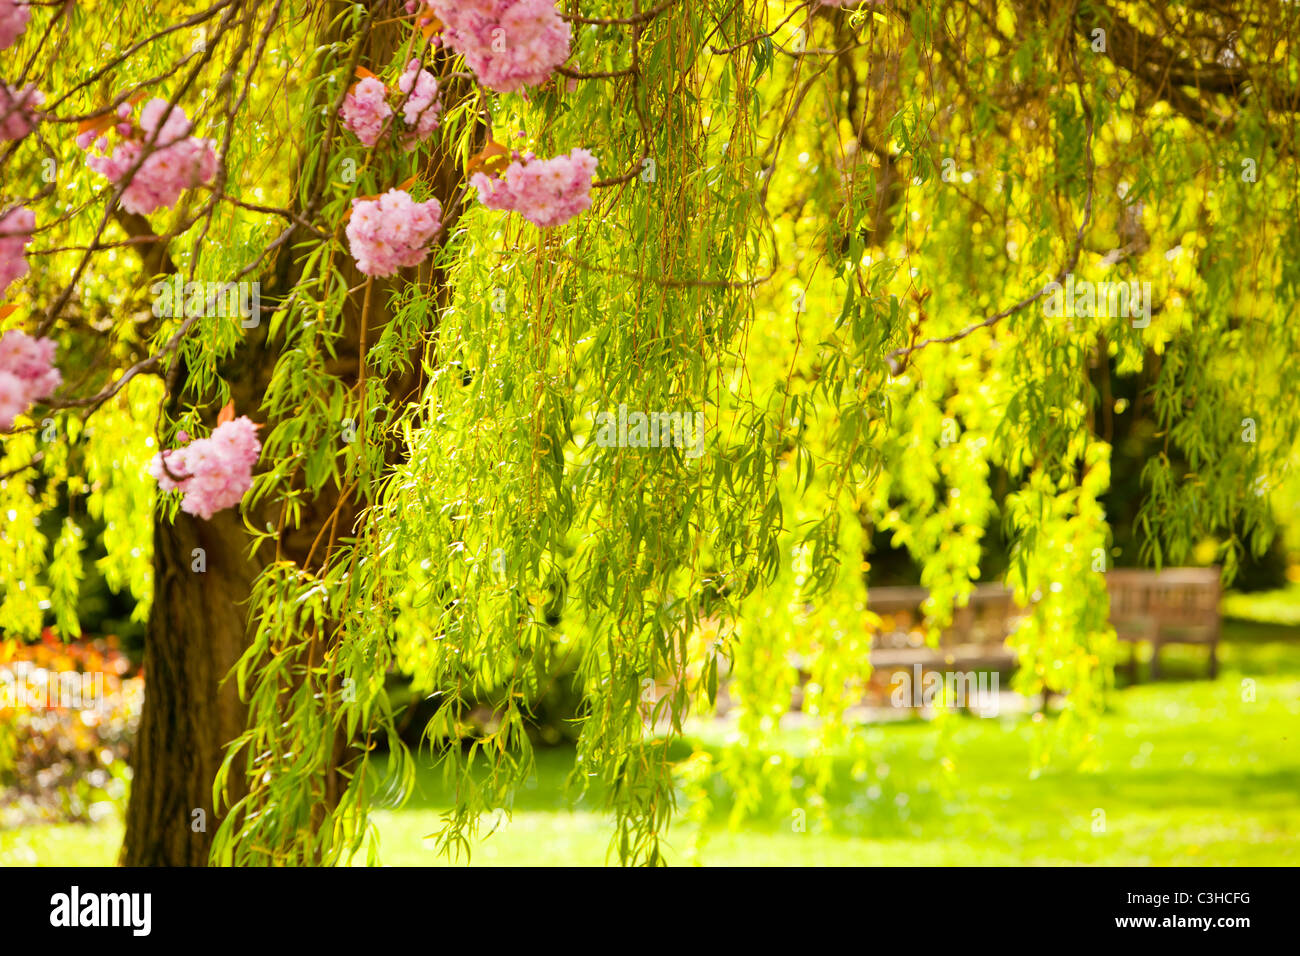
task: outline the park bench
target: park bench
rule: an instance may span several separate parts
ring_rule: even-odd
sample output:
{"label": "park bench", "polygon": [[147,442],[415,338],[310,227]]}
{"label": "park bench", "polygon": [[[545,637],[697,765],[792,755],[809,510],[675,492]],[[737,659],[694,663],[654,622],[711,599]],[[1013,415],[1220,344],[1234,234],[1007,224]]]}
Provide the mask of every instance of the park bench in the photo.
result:
{"label": "park bench", "polygon": [[868,608],[882,619],[882,626],[875,636],[870,657],[873,668],[888,669],[920,665],[924,667],[945,667],[966,670],[1011,670],[1015,664],[1015,653],[1004,643],[1025,611],[1015,604],[1011,589],[995,584],[980,584],[975,587],[966,606],[954,608],[952,625],[942,630],[938,647],[930,647],[925,641],[924,615],[920,607],[928,596],[928,589],[921,587],[875,587],[868,590]]}
{"label": "park bench", "polygon": [[[969,670],[1009,670],[1015,667],[1015,654],[1004,642],[1026,611],[1015,604],[1010,588],[994,584],[979,584],[974,589],[966,606],[954,609],[953,623],[942,631],[937,648],[925,643],[924,615],[920,607],[929,595],[925,587],[878,587],[868,589],[868,608],[881,618],[882,625],[874,637],[870,657],[873,668],[885,670],[915,666]],[[1159,655],[1161,646],[1178,642],[1209,645],[1209,677],[1217,676],[1217,644],[1220,634],[1220,581],[1218,568],[1171,568],[1159,572],[1143,569],[1118,569],[1107,572],[1106,583],[1110,598],[1110,619],[1119,639],[1131,644],[1128,667],[1132,681],[1137,682],[1137,642],[1148,641],[1153,645],[1151,677],[1160,676]]]}
{"label": "park bench", "polygon": [[1209,678],[1216,678],[1218,670],[1217,646],[1220,635],[1220,573],[1218,568],[1171,568],[1158,572],[1136,569],[1119,569],[1108,572],[1106,582],[1110,597],[1110,619],[1120,639],[1131,644],[1127,670],[1134,683],[1137,679],[1137,643],[1148,640],[1152,645],[1151,678],[1158,679],[1160,672],[1159,653],[1163,645],[1176,643],[1205,644],[1209,649]]}

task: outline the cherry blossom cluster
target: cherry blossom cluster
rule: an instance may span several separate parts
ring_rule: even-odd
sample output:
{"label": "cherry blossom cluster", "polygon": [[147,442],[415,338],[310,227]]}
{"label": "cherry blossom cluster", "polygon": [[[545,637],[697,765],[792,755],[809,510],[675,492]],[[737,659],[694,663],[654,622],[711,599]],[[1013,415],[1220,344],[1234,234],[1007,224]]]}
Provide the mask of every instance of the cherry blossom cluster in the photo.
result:
{"label": "cherry blossom cluster", "polygon": [[502,178],[493,178],[478,172],[471,179],[471,185],[477,188],[480,200],[490,209],[514,211],[540,227],[546,228],[564,224],[591,206],[590,189],[598,161],[587,149],[575,148],[568,155],[563,154],[547,160],[538,160],[530,153],[511,161]]}
{"label": "cherry blossom cluster", "polygon": [[18,140],[32,132],[36,126],[36,109],[44,103],[44,95],[31,84],[17,88],[0,82],[0,140]]}
{"label": "cherry blossom cluster", "polygon": [[420,203],[414,202],[407,191],[392,189],[376,199],[353,199],[350,219],[346,229],[351,252],[361,272],[369,276],[380,277],[392,275],[403,267],[418,265],[427,257],[429,243],[441,228],[442,207],[436,198]]}
{"label": "cherry blossom cluster", "polygon": [[25,257],[25,248],[31,241],[31,235],[35,227],[35,214],[25,207],[19,206],[0,214],[0,294],[3,294],[11,283],[27,274],[28,266]]}
{"label": "cherry blossom cluster", "polygon": [[[257,425],[244,415],[219,425],[208,438],[194,440],[183,448],[161,452],[150,462],[149,470],[163,492],[178,490],[184,494],[180,508],[187,513],[208,520],[218,511],[238,505],[252,483],[252,470],[262,449],[256,435]],[[183,441],[188,440],[188,436],[183,431],[177,436]]]}
{"label": "cherry blossom cluster", "polygon": [[62,382],[61,374],[53,365],[57,345],[52,339],[31,337],[19,330],[10,330],[0,337],[0,429],[11,429],[16,417],[25,412],[36,401],[50,396]]}
{"label": "cherry blossom cluster", "polygon": [[[403,119],[407,128],[401,139],[406,150],[414,149],[418,142],[425,140],[438,128],[442,109],[437,81],[431,72],[421,68],[419,59],[411,59],[398,81]],[[345,127],[365,145],[371,147],[377,144],[395,113],[389,103],[390,91],[377,77],[364,77],[346,94],[339,113]]]}
{"label": "cherry blossom cluster", "polygon": [[354,134],[367,147],[373,147],[384,131],[393,113],[387,101],[388,90],[377,77],[366,77],[354,85],[345,96],[340,112],[340,117],[345,128]]}
{"label": "cherry blossom cluster", "polygon": [[0,0],[0,50],[11,46],[24,31],[30,17],[30,12],[26,3],[21,0]]}
{"label": "cherry blossom cluster", "polygon": [[407,149],[414,148],[415,142],[424,140],[438,127],[442,106],[438,97],[439,87],[432,73],[421,68],[419,59],[411,59],[398,82],[399,89],[405,97],[403,116],[407,125],[412,131],[407,138]]}
{"label": "cherry blossom cluster", "polygon": [[570,26],[560,16],[551,0],[426,0],[428,6],[445,27],[441,38],[462,56],[481,84],[499,92],[510,92],[543,83],[568,55],[572,38]]}
{"label": "cherry blossom cluster", "polygon": [[[148,142],[153,141],[154,149],[143,161],[122,194],[122,207],[131,213],[148,214],[161,207],[172,207],[184,190],[212,180],[218,167],[214,141],[190,136],[191,125],[183,109],[173,105],[164,122],[169,105],[165,99],[153,98],[142,108],[139,129],[129,124],[130,106],[124,103],[119,107],[117,132],[127,138],[107,155],[108,139],[101,136],[94,144],[104,155],[90,155],[87,161],[90,167],[115,183],[119,182],[138,161]],[[77,142],[84,148],[89,146],[93,133],[83,133]]]}

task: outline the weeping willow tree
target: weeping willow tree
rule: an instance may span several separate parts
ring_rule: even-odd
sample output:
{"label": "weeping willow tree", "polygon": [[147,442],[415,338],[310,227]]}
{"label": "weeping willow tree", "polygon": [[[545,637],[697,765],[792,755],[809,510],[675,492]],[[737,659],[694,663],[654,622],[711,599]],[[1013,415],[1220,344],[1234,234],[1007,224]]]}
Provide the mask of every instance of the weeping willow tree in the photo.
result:
{"label": "weeping willow tree", "polygon": [[[400,672],[433,706],[423,739],[456,787],[439,845],[468,850],[484,813],[505,807],[532,770],[529,717],[561,668],[573,667],[582,696],[575,784],[599,783],[612,819],[611,853],[622,862],[656,863],[683,791],[716,773],[735,788],[737,815],[806,779],[813,809],[835,754],[872,755],[849,713],[869,673],[867,593],[874,541],[905,548],[920,567],[936,636],[987,567],[990,531],[1011,543],[1005,578],[1027,615],[1013,637],[1019,691],[1058,693],[1065,706],[1027,760],[1085,759],[1112,663],[1105,586],[1113,418],[1112,382],[1141,376],[1140,409],[1157,423],[1162,450],[1144,464],[1140,532],[1149,564],[1181,563],[1209,542],[1229,578],[1245,553],[1266,549],[1290,506],[1300,409],[1288,379],[1300,258],[1295,119],[1300,103],[1294,12],[1274,2],[769,3],[752,0],[558,0],[572,37],[567,58],[543,83],[503,93],[484,86],[417,4],[286,0],[126,5],[72,0],[30,6],[27,29],[0,57],[0,80],[46,94],[34,131],[0,147],[3,210],[21,204],[36,212],[27,277],[7,290],[3,326],[55,338],[65,385],[5,431],[0,469],[0,625],[8,635],[78,634],[78,589],[88,559],[147,617],[147,684],[123,854],[126,864],[297,864],[380,858],[368,810],[411,792],[417,757],[402,744],[386,675]],[[219,157],[216,176],[147,216],[122,207],[122,188],[87,169],[78,134],[110,127],[118,110],[156,96],[182,109]],[[182,511],[148,473],[155,453],[213,429],[224,407],[261,423],[256,481],[239,506],[203,519]],[[553,229],[483,206],[468,179],[513,149],[553,157],[578,146],[600,161],[589,210]],[[344,231],[352,201],[398,187],[442,205],[442,229],[426,261],[383,279],[358,272]],[[396,84],[413,57],[438,78],[442,113],[436,134],[409,151],[391,137],[368,148],[340,125],[339,106],[360,76]],[[158,314],[157,289],[170,282],[259,283],[261,307],[241,318]],[[737,741],[717,756],[676,752],[687,718],[709,716],[722,680],[739,714]],[[798,759],[769,761],[765,743],[801,681],[814,740]],[[499,704],[490,730],[469,735],[467,709],[489,697]],[[84,515],[106,530],[87,542]]]}

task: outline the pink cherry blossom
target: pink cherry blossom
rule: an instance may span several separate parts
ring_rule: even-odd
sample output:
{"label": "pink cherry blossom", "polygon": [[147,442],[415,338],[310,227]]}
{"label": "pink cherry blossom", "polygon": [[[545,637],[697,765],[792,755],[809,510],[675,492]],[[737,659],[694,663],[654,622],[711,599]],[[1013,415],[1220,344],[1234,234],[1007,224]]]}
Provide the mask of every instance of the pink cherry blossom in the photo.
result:
{"label": "pink cherry blossom", "polygon": [[345,96],[340,112],[344,127],[353,133],[365,146],[373,147],[391,124],[394,113],[389,98],[401,103],[402,115],[406,129],[402,136],[402,144],[409,152],[438,128],[442,109],[437,81],[432,73],[422,68],[418,59],[411,59],[398,81],[399,93],[390,97],[390,92],[377,77],[367,77],[358,82]]}
{"label": "pink cherry blossom", "polygon": [[14,43],[18,36],[24,32],[30,17],[30,12],[27,4],[21,0],[0,0],[0,49],[5,49]]}
{"label": "pink cherry blossom", "polygon": [[148,214],[161,207],[172,207],[184,190],[212,180],[216,173],[217,161],[214,141],[189,135],[192,126],[182,108],[173,105],[164,123],[162,118],[168,109],[168,101],[156,97],[142,108],[139,133],[117,146],[110,155],[90,155],[87,160],[88,165],[114,183],[119,182],[138,160],[150,140],[154,141],[154,149],[144,160],[122,194],[122,205],[129,213]]}
{"label": "pink cherry blossom", "polygon": [[28,406],[24,384],[20,379],[6,371],[0,370],[0,429],[7,429],[11,428],[16,417],[24,412]]}
{"label": "pink cherry blossom", "polygon": [[387,102],[387,89],[381,81],[374,77],[366,77],[358,82],[345,96],[340,112],[344,127],[353,133],[365,146],[374,146],[392,117],[393,112]]}
{"label": "pink cherry blossom", "polygon": [[437,82],[432,73],[420,68],[419,59],[412,59],[398,81],[398,87],[402,94],[408,94],[403,109],[403,117],[410,130],[405,139],[405,145],[408,150],[415,148],[416,143],[425,139],[438,127],[442,108],[438,95],[439,90]]}
{"label": "pink cherry blossom", "polygon": [[26,412],[34,402],[50,396],[62,382],[62,375],[53,364],[57,345],[52,339],[31,337],[19,330],[10,330],[0,337],[0,429],[11,428],[17,416]]}
{"label": "pink cherry blossom", "polygon": [[484,86],[500,92],[510,92],[543,83],[568,55],[572,37],[571,27],[558,13],[552,0],[427,0],[427,5],[444,25],[443,40],[464,57],[466,63]]}
{"label": "pink cherry blossom", "polygon": [[244,415],[219,425],[208,438],[194,440],[183,448],[164,451],[150,462],[149,470],[163,492],[178,490],[184,494],[180,508],[187,513],[208,520],[218,511],[238,505],[252,483],[252,470],[262,449],[256,435],[257,425]]}
{"label": "pink cherry blossom", "polygon": [[435,198],[416,204],[405,190],[392,189],[374,200],[353,199],[352,213],[346,229],[351,252],[361,273],[377,277],[392,275],[403,267],[418,265],[426,258],[430,241],[441,229],[442,206]]}
{"label": "pink cherry blossom", "polygon": [[36,109],[44,103],[44,95],[30,84],[20,88],[0,83],[0,140],[17,140],[23,138],[35,129],[37,121]]}
{"label": "pink cherry blossom", "polygon": [[471,179],[471,185],[477,189],[480,199],[488,208],[518,212],[531,222],[543,228],[558,226],[568,221],[591,206],[590,189],[598,160],[587,150],[575,147],[568,155],[562,154],[549,160],[538,160],[529,153],[511,163],[501,178],[492,178],[477,172]]}
{"label": "pink cherry blossom", "polygon": [[35,228],[35,217],[33,212],[26,208],[19,206],[0,214],[0,295],[4,292],[12,282],[25,276],[29,271],[25,256],[25,247],[31,243],[31,234]]}

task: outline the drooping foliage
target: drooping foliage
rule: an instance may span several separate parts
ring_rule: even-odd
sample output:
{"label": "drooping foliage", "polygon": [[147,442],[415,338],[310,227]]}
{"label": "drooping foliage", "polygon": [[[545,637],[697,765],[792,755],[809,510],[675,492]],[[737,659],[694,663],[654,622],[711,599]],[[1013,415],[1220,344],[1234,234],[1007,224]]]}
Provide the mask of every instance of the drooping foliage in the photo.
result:
{"label": "drooping foliage", "polygon": [[[273,368],[259,404],[232,410],[261,424],[262,454],[241,512],[263,569],[245,607],[252,640],[235,673],[250,718],[215,786],[242,781],[216,835],[216,862],[339,862],[370,845],[367,809],[409,791],[414,759],[399,742],[386,674],[402,672],[435,706],[425,739],[458,787],[440,842],[465,849],[483,812],[505,806],[531,769],[528,715],[560,671],[574,667],[583,698],[575,788],[599,781],[617,825],[610,849],[622,861],[658,863],[684,778],[701,767],[672,750],[687,718],[708,715],[721,680],[739,712],[735,742],[716,760],[743,813],[770,793],[814,808],[833,753],[871,756],[849,713],[866,676],[872,546],[888,539],[917,561],[937,630],[986,572],[990,532],[1011,543],[1005,578],[1029,613],[1014,637],[1020,690],[1063,694],[1065,711],[1032,759],[1085,757],[1113,649],[1103,578],[1112,546],[1106,511],[1115,416],[1147,414],[1164,445],[1144,466],[1140,534],[1150,563],[1182,564],[1208,548],[1229,576],[1245,551],[1266,549],[1291,501],[1299,408],[1288,378],[1300,257],[1294,16],[1272,3],[872,3],[560,0],[570,55],[544,82],[498,92],[439,38],[438,5],[231,0],[139,6],[72,1],[37,8],[15,45],[0,53],[0,82],[45,93],[35,131],[0,147],[4,207],[35,211],[28,275],[8,290],[4,326],[54,338],[65,385],[6,432],[0,466],[0,625],[8,634],[77,633],[77,586],[88,551],[77,516],[103,521],[102,573],[149,613],[152,523],[177,520],[179,498],[159,493],[149,465],[159,451],[207,434],[252,363]],[[130,106],[156,98],[182,109],[195,135],[215,142],[217,170],[193,170],[176,205],[143,214],[121,207],[124,186],[89,169],[79,135],[116,137]],[[350,220],[393,189],[403,210],[438,199],[428,261],[357,272]],[[261,282],[261,312],[240,316],[158,312],[158,295],[175,277],[206,283]],[[555,211],[530,164],[579,150],[596,157],[596,183]],[[769,761],[764,746],[800,683],[816,739],[799,761]],[[1061,309],[1051,285],[1125,284],[1124,299]],[[437,79],[437,125],[402,111],[423,67]],[[466,741],[465,712],[485,697],[500,702],[493,728]],[[345,95],[364,82],[365,141],[339,117]],[[677,414],[680,441],[639,431],[637,415]],[[1112,400],[1110,383],[1141,374],[1149,385],[1132,407]],[[286,529],[305,530],[313,545],[301,561],[280,551]],[[323,518],[304,506],[326,488],[341,504]],[[475,172],[515,198],[483,203]],[[341,371],[345,343],[365,360]]]}

